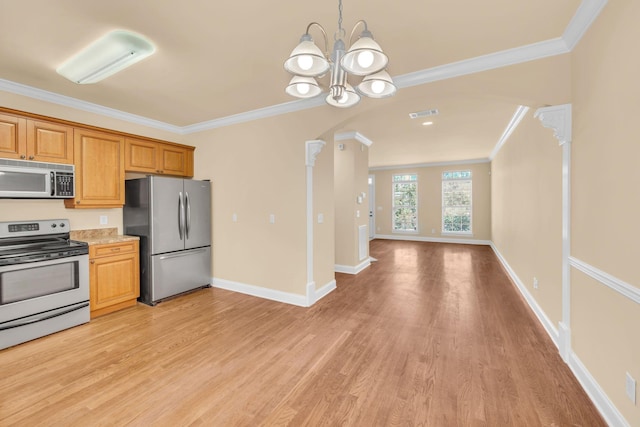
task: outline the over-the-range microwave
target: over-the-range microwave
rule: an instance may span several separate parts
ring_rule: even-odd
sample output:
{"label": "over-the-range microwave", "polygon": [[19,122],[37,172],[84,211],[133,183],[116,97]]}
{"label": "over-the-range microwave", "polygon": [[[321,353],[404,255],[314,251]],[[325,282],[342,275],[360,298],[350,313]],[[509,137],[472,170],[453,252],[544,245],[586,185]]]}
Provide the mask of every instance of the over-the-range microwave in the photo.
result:
{"label": "over-the-range microwave", "polygon": [[70,165],[5,159],[0,159],[0,198],[32,198],[36,199],[55,198],[71,198],[75,197],[74,184],[74,166]]}

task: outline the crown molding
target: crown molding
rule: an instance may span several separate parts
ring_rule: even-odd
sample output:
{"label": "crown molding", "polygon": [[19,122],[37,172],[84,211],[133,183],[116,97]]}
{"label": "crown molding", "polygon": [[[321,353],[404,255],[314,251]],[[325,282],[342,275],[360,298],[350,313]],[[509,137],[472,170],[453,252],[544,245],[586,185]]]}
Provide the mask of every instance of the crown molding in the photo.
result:
{"label": "crown molding", "polygon": [[182,134],[183,128],[163,122],[103,106],[74,98],[6,80],[0,78],[0,91],[12,93],[43,101],[109,117],[161,130],[167,131],[178,134]]}
{"label": "crown molding", "polygon": [[569,50],[572,51],[598,16],[607,3],[607,0],[583,0],[565,30],[562,37]]}
{"label": "crown molding", "polygon": [[298,100],[266,107],[237,114],[194,124],[180,128],[182,134],[190,134],[232,125],[241,123],[285,114],[304,110],[317,107],[325,104],[325,100],[321,95],[313,98]]}
{"label": "crown molding", "polygon": [[[557,55],[568,53],[574,48],[607,3],[607,0],[583,0],[561,37],[477,57],[398,76],[392,79],[398,88],[406,88],[437,81],[531,61]],[[322,96],[279,104],[181,127],[156,120],[132,114],[24,85],[0,79],[0,90],[37,99],[150,127],[183,135],[189,134],[294,112],[317,107],[325,104]]]}
{"label": "crown molding", "polygon": [[520,105],[516,110],[511,120],[505,129],[489,157],[489,160],[492,161],[506,142],[510,136],[517,127],[528,111],[530,107]]}
{"label": "crown molding", "polygon": [[354,139],[370,148],[373,144],[373,141],[369,139],[362,134],[358,132],[354,131],[346,132],[337,134],[333,137],[335,141],[341,141]]}
{"label": "crown molding", "polygon": [[392,166],[382,166],[370,167],[368,171],[400,170],[403,169],[413,169],[431,167],[449,166],[462,165],[474,164],[489,163],[491,160],[488,158],[482,158],[478,159],[474,159],[459,161],[437,162],[417,164],[411,164]]}

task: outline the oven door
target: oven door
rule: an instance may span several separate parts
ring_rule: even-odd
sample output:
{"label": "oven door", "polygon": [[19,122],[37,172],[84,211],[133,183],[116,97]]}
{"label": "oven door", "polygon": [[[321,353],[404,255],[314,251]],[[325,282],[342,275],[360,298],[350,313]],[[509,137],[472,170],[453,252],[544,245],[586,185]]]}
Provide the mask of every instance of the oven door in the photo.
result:
{"label": "oven door", "polygon": [[0,267],[0,349],[36,338],[90,321],[88,254],[76,256],[23,264],[4,266]]}

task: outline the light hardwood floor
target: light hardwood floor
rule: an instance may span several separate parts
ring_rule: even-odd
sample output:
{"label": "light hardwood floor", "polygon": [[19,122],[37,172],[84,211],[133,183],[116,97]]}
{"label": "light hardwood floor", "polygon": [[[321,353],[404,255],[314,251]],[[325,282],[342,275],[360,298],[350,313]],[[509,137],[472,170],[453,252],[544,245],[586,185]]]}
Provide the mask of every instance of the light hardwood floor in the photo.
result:
{"label": "light hardwood floor", "polygon": [[603,420],[559,356],[558,352],[501,268],[490,247],[375,240],[371,244],[371,255],[380,260],[356,276],[337,274],[338,288],[311,308],[300,308],[217,289],[206,289],[150,307],[140,305],[95,319],[90,323],[5,350],[0,351],[0,426],[134,426],[321,425],[377,426],[604,426]]}

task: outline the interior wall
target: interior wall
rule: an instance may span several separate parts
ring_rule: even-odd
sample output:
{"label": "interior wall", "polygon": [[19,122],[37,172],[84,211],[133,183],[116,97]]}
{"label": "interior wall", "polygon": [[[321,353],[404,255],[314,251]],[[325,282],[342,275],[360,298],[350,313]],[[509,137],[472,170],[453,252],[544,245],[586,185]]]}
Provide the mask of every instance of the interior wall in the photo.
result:
{"label": "interior wall", "polygon": [[[196,179],[211,179],[213,196],[213,278],[294,294],[306,295],[306,238],[306,178],[305,145],[306,140],[317,139],[327,131],[317,117],[323,115],[314,109],[219,128],[187,136],[185,143],[196,147],[194,163]],[[321,158],[317,174],[329,173],[330,169]],[[331,218],[334,212],[330,211],[324,214]],[[271,223],[270,215],[276,220]],[[329,209],[325,202],[324,208]]]}
{"label": "interior wall", "polygon": [[[335,209],[334,184],[334,165],[333,132],[328,132],[320,137],[326,144],[316,159],[313,169],[313,215],[314,229],[313,233],[314,245],[314,280],[317,290],[335,280],[334,266],[335,260],[335,218],[333,213]],[[318,218],[322,214],[322,222]]]}
{"label": "interior wall", "polygon": [[[640,86],[638,80],[640,65],[637,42],[640,38],[640,3],[634,0],[619,0],[609,2],[572,54],[573,128],[572,161],[572,257],[607,274],[624,283],[638,295],[640,284],[637,244],[640,233],[640,223],[635,219],[640,209],[638,162],[640,152],[638,118],[640,114]],[[571,275],[571,317],[572,349],[630,425],[640,425],[640,395],[635,405],[625,396],[625,374],[629,372],[636,381],[640,381],[640,304],[574,268]]]}
{"label": "interior wall", "polygon": [[[367,199],[368,187],[368,147],[357,140],[343,140],[334,143],[334,184],[335,206],[335,264],[339,266],[355,267],[363,263],[367,259],[360,259],[358,230],[360,226],[368,226],[368,203]],[[357,197],[363,195],[361,203]]]}
{"label": "interior wall", "polygon": [[[491,188],[490,163],[485,163],[422,167],[406,169],[395,169],[373,170],[369,172],[375,176],[376,193],[375,198],[376,205],[375,216],[376,237],[414,238],[437,239],[445,238],[450,239],[481,240],[488,241],[491,237]],[[442,172],[458,170],[470,170],[472,174],[472,235],[458,235],[442,234]],[[418,175],[418,233],[392,232],[392,183],[393,175],[400,174],[414,174]]]}
{"label": "interior wall", "polygon": [[[562,149],[551,131],[543,127],[530,110],[492,162],[492,240],[494,245],[555,327],[562,320]],[[534,278],[538,279],[538,288],[534,288]]]}
{"label": "interior wall", "polygon": [[[119,233],[122,233],[122,209],[66,209],[62,200],[26,200],[0,199],[0,221],[68,218],[70,222],[71,230],[117,227]],[[94,126],[180,143],[184,137],[173,133],[159,130],[92,113],[87,112],[11,93],[0,91],[0,106],[17,110]],[[100,216],[107,216],[107,225],[100,224]]]}

